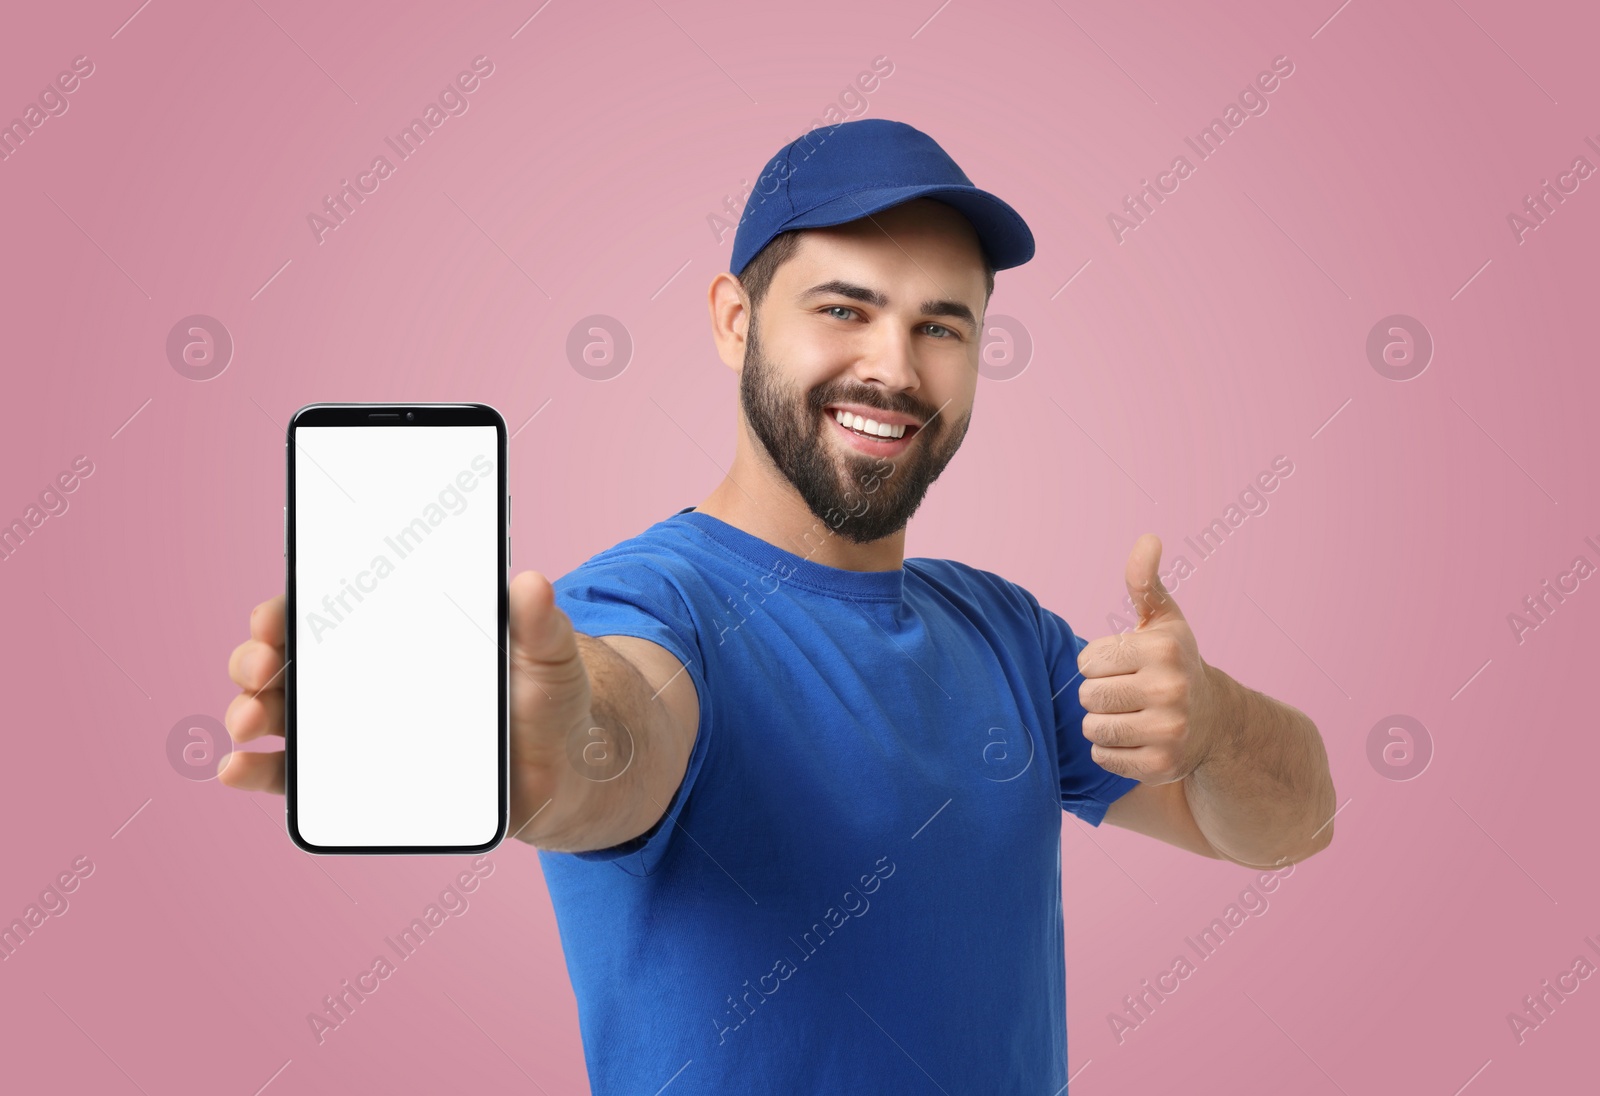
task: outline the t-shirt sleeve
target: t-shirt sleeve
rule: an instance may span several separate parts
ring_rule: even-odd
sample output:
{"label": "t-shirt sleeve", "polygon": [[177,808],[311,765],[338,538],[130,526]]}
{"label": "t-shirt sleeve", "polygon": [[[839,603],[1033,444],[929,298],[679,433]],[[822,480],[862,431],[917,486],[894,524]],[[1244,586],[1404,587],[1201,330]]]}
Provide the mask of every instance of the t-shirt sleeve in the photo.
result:
{"label": "t-shirt sleeve", "polygon": [[591,861],[610,861],[631,874],[646,875],[653,871],[665,853],[705,759],[712,730],[712,711],[705,679],[705,663],[693,617],[665,562],[640,555],[588,561],[553,583],[556,604],[567,614],[578,632],[592,636],[623,635],[649,640],[666,649],[683,664],[698,696],[699,718],[695,740],[684,776],[661,820],[645,833],[611,848],[582,852],[549,854]]}
{"label": "t-shirt sleeve", "polygon": [[1091,825],[1098,826],[1110,805],[1138,784],[1137,780],[1114,773],[1099,766],[1091,756],[1091,744],[1081,731],[1085,712],[1078,695],[1083,679],[1077,665],[1077,657],[1088,641],[1076,635],[1064,619],[1050,610],[1039,606],[1040,624],[1053,697],[1061,801],[1064,810],[1070,811]]}

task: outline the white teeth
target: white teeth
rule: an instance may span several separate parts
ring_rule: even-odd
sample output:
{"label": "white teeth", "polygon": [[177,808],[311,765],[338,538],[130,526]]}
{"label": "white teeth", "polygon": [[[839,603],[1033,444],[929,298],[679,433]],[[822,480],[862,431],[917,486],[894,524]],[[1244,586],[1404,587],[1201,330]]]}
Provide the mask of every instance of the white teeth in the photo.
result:
{"label": "white teeth", "polygon": [[840,424],[860,432],[870,434],[888,439],[897,439],[904,436],[907,427],[903,424],[880,423],[841,409],[835,411],[835,418]]}

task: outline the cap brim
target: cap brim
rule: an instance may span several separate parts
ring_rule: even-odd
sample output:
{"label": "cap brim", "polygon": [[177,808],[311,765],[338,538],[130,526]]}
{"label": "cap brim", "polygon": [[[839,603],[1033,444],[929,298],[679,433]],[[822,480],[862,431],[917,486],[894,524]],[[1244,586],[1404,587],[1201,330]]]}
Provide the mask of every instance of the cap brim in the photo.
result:
{"label": "cap brim", "polygon": [[957,209],[972,223],[991,265],[997,270],[1018,266],[1030,260],[1035,252],[1034,238],[1026,223],[1012,207],[994,195],[977,187],[947,184],[926,184],[901,187],[867,188],[836,198],[792,218],[784,224],[783,230],[828,227],[853,221],[917,198],[936,199]]}

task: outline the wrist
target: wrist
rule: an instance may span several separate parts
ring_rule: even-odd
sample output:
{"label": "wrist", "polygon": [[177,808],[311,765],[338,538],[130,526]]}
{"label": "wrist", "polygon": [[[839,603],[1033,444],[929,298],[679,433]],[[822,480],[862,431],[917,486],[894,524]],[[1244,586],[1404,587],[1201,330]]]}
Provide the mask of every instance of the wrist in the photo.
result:
{"label": "wrist", "polygon": [[1206,701],[1202,712],[1204,744],[1196,771],[1214,761],[1221,761],[1237,753],[1239,736],[1246,723],[1243,712],[1247,704],[1246,689],[1223,670],[1202,661]]}

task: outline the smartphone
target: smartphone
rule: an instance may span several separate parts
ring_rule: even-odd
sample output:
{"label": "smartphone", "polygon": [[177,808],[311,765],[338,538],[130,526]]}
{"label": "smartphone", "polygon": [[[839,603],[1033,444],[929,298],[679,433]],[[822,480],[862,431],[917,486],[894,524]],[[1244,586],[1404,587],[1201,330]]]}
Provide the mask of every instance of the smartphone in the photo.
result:
{"label": "smartphone", "polygon": [[509,802],[508,579],[510,555],[505,422],[496,410],[484,404],[311,404],[296,411],[287,429],[285,723],[287,827],[293,841],[308,852],[350,854],[478,853],[494,848],[506,835]]}

